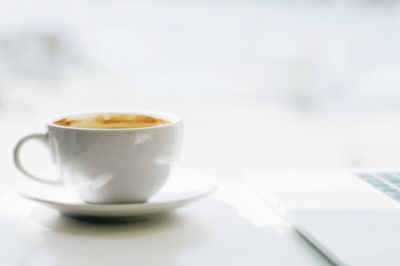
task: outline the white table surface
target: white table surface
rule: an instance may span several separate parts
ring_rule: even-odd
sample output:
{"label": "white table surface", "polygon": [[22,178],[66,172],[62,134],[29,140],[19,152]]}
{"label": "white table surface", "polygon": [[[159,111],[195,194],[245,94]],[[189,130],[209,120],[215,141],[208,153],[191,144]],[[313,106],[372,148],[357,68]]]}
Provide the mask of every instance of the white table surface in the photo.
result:
{"label": "white table surface", "polygon": [[238,265],[330,265],[319,253],[309,245],[284,221],[278,216],[243,183],[226,183],[214,194],[208,198],[185,207],[168,216],[157,219],[139,222],[107,224],[82,222],[61,216],[57,212],[20,197],[13,192],[5,194],[0,201],[0,244],[2,248],[1,265],[38,265],[42,266],[53,265],[119,265],[166,265],[227,265],[231,266]]}

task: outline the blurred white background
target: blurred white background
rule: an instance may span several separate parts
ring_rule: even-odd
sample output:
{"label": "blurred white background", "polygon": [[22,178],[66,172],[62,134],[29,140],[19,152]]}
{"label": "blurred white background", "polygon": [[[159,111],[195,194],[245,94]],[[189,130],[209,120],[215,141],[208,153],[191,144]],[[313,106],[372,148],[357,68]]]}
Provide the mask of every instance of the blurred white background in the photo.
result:
{"label": "blurred white background", "polygon": [[[27,133],[44,131],[44,121],[55,115],[93,109],[148,109],[179,113],[186,119],[185,147],[182,159],[183,165],[214,174],[225,180],[239,180],[245,172],[259,170],[311,169],[355,167],[400,167],[400,158],[397,153],[400,148],[400,7],[398,1],[392,0],[247,1],[243,0],[169,1],[87,0],[56,1],[44,0],[2,0],[0,4],[0,117],[2,132],[1,138],[0,163],[4,172],[0,182],[0,192],[8,189],[19,175],[12,164],[12,150],[17,140]],[[50,162],[40,156],[45,150],[32,144],[26,151],[32,166],[41,172]]]}

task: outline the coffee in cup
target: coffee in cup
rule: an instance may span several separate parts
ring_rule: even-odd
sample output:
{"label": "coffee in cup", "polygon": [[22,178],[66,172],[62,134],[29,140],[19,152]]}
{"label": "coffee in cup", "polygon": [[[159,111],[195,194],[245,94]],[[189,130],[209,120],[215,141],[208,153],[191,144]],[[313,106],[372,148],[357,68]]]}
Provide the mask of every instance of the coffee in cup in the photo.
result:
{"label": "coffee in cup", "polygon": [[63,118],[59,120],[54,122],[54,124],[62,126],[70,127],[85,128],[97,128],[110,129],[133,128],[141,128],[150,127],[172,123],[171,122],[163,119],[141,114],[99,114],[99,115],[77,118],[73,119],[67,118]]}

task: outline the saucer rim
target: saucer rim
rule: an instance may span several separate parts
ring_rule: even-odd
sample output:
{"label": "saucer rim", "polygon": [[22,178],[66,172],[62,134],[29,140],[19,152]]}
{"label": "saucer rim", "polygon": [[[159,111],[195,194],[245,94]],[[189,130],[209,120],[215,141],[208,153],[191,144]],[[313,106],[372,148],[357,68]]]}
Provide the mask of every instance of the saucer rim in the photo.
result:
{"label": "saucer rim", "polygon": [[219,188],[219,184],[215,179],[215,184],[214,184],[208,188],[205,188],[200,191],[196,192],[196,195],[192,194],[176,199],[169,200],[157,202],[130,203],[116,204],[98,204],[85,202],[79,203],[67,203],[52,201],[47,200],[30,196],[16,189],[17,194],[26,199],[43,204],[52,206],[57,205],[61,207],[74,208],[84,210],[82,209],[100,210],[106,208],[110,210],[112,209],[116,211],[131,210],[148,210],[152,208],[156,209],[173,204],[189,203],[189,202],[198,200],[211,194],[215,192]]}

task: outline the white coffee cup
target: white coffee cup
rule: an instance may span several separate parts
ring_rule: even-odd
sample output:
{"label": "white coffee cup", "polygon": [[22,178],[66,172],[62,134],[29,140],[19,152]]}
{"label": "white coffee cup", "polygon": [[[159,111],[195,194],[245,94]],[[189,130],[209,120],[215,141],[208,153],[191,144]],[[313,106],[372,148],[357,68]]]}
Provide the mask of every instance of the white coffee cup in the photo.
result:
{"label": "white coffee cup", "polygon": [[[177,115],[155,112],[124,112],[93,112],[59,116],[46,123],[47,133],[41,134],[31,134],[21,139],[17,144],[14,151],[14,159],[16,167],[28,177],[36,181],[55,184],[65,185],[86,202],[104,204],[145,202],[164,185],[178,159],[181,150],[183,139],[183,120]],[[155,126],[140,128],[114,129],[81,128],[61,126],[53,123],[63,118],[74,119],[102,114],[114,114],[112,113],[137,114],[145,115],[170,121],[172,123]],[[37,139],[47,144],[59,170],[59,181],[53,181],[35,176],[26,170],[20,162],[20,150],[24,143],[32,139]]]}

